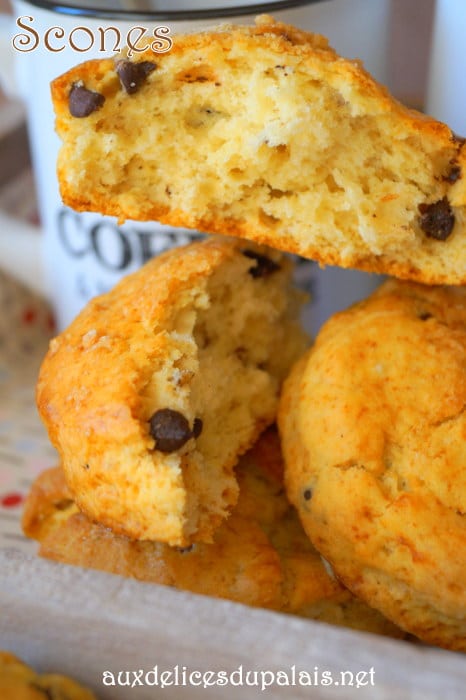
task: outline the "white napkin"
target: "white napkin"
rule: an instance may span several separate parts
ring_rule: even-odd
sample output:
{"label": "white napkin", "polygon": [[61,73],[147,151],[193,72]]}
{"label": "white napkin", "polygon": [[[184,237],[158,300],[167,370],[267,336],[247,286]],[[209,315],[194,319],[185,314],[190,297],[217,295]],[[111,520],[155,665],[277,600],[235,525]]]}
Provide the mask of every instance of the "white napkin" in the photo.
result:
{"label": "white napkin", "polygon": [[[155,698],[201,700],[205,698],[244,700],[259,698],[278,700],[331,700],[336,698],[347,700],[437,700],[442,697],[452,700],[463,700],[466,683],[466,669],[463,655],[370,635],[228,602],[178,591],[159,585],[143,583],[113,575],[55,563],[0,549],[0,648],[8,648],[41,670],[57,670],[72,675],[93,688],[101,699]],[[137,672],[141,669],[144,674],[157,666],[159,671],[173,671],[175,665],[188,671],[233,673],[238,685],[204,688],[202,684],[182,687],[120,686],[103,686],[103,671],[111,672],[116,679],[119,671]],[[292,667],[309,673],[311,679],[326,670],[337,681],[342,670],[354,673],[353,684],[316,685],[312,687],[273,685],[262,692],[260,687],[245,685],[246,671],[285,672],[292,681]],[[368,675],[358,677],[368,683],[357,688],[356,673],[373,670],[374,685],[370,684]],[[243,684],[239,683],[242,666]]]}

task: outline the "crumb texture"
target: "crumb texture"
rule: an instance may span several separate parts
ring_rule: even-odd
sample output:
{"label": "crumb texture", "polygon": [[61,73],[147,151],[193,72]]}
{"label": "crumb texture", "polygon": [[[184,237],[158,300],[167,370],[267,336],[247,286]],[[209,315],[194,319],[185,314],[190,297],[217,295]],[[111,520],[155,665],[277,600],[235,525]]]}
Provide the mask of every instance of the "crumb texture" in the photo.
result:
{"label": "crumb texture", "polygon": [[89,517],[133,538],[159,540],[184,547],[194,541],[208,541],[238,498],[238,488],[233,469],[240,455],[248,449],[266,426],[274,422],[281,382],[308,342],[298,323],[301,296],[290,284],[291,264],[280,252],[246,248],[237,240],[211,239],[163,254],[120,283],[112,292],[93,300],[64,333],[54,340],[43,364],[38,385],[38,405],[52,441],[58,449],[75,502]]}
{"label": "crumb texture", "polygon": [[[340,58],[323,39],[280,24],[259,22],[256,27],[225,27],[220,31],[175,37],[172,51],[162,55],[143,53],[138,60],[156,65],[133,95],[123,89],[113,60],[87,62],[54,81],[53,92],[58,132],[63,141],[58,172],[64,201],[78,209],[90,209],[138,220],[154,220],[214,232],[242,236],[330,264],[361,268],[430,283],[466,283],[465,181],[463,143],[446,126],[401,106],[363,70],[361,64]],[[70,115],[69,94],[77,80],[106,101],[84,119]]]}

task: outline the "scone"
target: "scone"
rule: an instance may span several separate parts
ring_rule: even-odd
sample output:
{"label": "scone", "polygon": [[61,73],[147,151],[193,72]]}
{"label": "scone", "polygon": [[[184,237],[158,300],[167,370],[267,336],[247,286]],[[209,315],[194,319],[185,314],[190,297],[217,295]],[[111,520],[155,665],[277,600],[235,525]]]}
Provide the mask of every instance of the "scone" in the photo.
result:
{"label": "scone", "polygon": [[34,483],[23,513],[23,528],[26,534],[40,542],[40,555],[66,563],[104,570],[144,581],[168,585],[201,594],[224,598],[252,606],[268,608],[391,636],[402,636],[402,632],[380,614],[354,598],[346,589],[328,574],[319,555],[310,543],[284,493],[280,448],[276,432],[268,429],[261,437],[256,445],[241,459],[237,469],[240,491],[239,500],[231,515],[218,529],[211,544],[200,543],[187,548],[174,548],[162,543],[131,540],[91,521],[78,510],[66,485],[62,469],[57,468],[46,471]]}
{"label": "scone", "polygon": [[297,363],[284,387],[278,418],[285,457],[287,493],[298,509],[305,531],[341,580],[349,589],[403,628],[427,642],[466,652],[466,288],[430,288],[412,283],[389,281],[367,300],[333,317],[323,328],[312,350]]}
{"label": "scone", "polygon": [[224,26],[209,32],[173,37],[173,49],[161,55],[149,50],[126,59],[86,61],[55,80],[52,89],[57,131],[63,143],[57,168],[64,202],[76,209],[115,215],[120,219],[154,220],[204,231],[243,237],[328,264],[358,268],[434,284],[462,284],[466,282],[466,151],[463,140],[455,136],[447,126],[402,106],[355,61],[342,59],[328,45],[327,40],[261,16],[255,26]]}
{"label": "scone", "polygon": [[62,675],[54,674],[38,674],[12,654],[5,651],[0,651],[0,696],[2,700],[43,700],[47,698],[51,700],[95,700],[94,694],[71,679]]}
{"label": "scone", "polygon": [[297,320],[303,295],[291,286],[292,263],[277,251],[254,247],[233,239],[211,239],[166,252],[120,282],[114,290],[91,301],[65,332],[53,340],[41,369],[37,391],[38,406],[52,442],[59,452],[71,492],[80,509],[90,518],[132,538],[163,541],[180,546],[212,539],[212,534],[237,500],[238,488],[233,469],[239,457],[253,444],[262,430],[274,421],[281,384],[293,361],[300,355],[308,341]]}

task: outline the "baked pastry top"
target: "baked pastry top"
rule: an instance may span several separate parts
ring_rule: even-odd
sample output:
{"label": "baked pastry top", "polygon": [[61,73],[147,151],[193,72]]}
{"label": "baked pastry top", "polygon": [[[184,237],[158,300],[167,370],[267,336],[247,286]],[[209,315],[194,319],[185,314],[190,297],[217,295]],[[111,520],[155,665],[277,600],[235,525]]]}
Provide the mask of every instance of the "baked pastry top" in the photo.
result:
{"label": "baked pastry top", "polygon": [[466,288],[433,288],[390,280],[366,300],[326,322],[310,352],[297,363],[284,387],[279,413],[288,495],[297,508],[306,531],[316,548],[328,560],[337,576],[350,590],[406,630],[425,641],[452,649],[466,651],[466,409]]}
{"label": "baked pastry top", "polygon": [[12,654],[5,651],[0,651],[0,697],[4,700],[43,700],[47,698],[54,700],[95,700],[95,696],[90,690],[86,689],[70,678],[56,674],[38,674]]}
{"label": "baked pastry top", "polygon": [[233,469],[240,455],[252,445],[262,430],[274,421],[281,384],[293,361],[301,354],[308,341],[297,320],[303,295],[291,286],[291,262],[276,251],[255,247],[235,239],[214,238],[171,250],[150,261],[142,269],[122,280],[112,291],[92,300],[67,329],[52,341],[40,372],[37,390],[38,406],[52,442],[59,452],[68,484],[78,505],[90,518],[132,538],[162,541],[182,547],[196,541],[211,541],[213,533],[237,500],[238,488]]}
{"label": "baked pastry top", "polygon": [[251,450],[241,458],[237,468],[239,499],[230,516],[217,530],[212,544],[198,543],[186,548],[171,547],[163,543],[131,540],[89,520],[74,504],[61,468],[50,469],[40,475],[33,485],[25,506],[23,524],[24,533],[40,542],[40,555],[66,563],[103,570],[149,582],[167,585],[201,594],[224,598],[249,605],[277,610],[366,631],[400,637],[403,633],[379,613],[358,600],[330,575],[300,525],[296,512],[286,499],[283,486],[283,468],[278,437],[274,428],[265,431]]}
{"label": "baked pastry top", "polygon": [[208,32],[173,37],[173,48],[165,54],[148,51],[128,57],[85,62],[55,80],[52,86],[57,131],[63,143],[57,168],[64,202],[78,210],[91,210],[137,220],[155,220],[178,226],[243,237],[328,264],[365,269],[433,284],[462,284],[466,282],[466,189],[464,140],[455,136],[447,126],[402,106],[356,62],[339,57],[322,36],[306,33],[262,15],[254,26],[224,26]]}

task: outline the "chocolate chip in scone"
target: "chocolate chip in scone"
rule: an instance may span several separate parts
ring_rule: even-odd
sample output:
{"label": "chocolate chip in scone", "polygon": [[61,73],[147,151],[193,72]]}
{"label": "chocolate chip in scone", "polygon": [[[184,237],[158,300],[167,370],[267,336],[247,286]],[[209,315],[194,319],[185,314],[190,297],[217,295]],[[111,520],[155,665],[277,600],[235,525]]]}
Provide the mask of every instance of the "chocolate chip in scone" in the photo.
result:
{"label": "chocolate chip in scone", "polygon": [[191,544],[191,545],[184,547],[176,547],[177,552],[183,554],[192,552],[194,548],[194,544]]}
{"label": "chocolate chip in scone", "polygon": [[453,185],[457,180],[461,178],[462,174],[461,167],[453,161],[451,165],[450,169],[447,174],[443,179]]}
{"label": "chocolate chip in scone", "polygon": [[304,490],[303,494],[304,500],[309,501],[311,500],[312,496],[312,490],[309,488],[308,488]]}
{"label": "chocolate chip in scone", "polygon": [[199,418],[195,418],[193,425],[192,433],[192,437],[196,438],[199,437],[202,432],[203,428],[203,421]]}
{"label": "chocolate chip in scone", "polygon": [[421,312],[418,314],[418,318],[423,321],[425,321],[433,317],[433,315],[429,312]]}
{"label": "chocolate chip in scone", "polygon": [[419,205],[418,209],[420,213],[419,222],[420,227],[427,236],[443,242],[449,237],[453,230],[455,222],[455,217],[448,200],[445,196],[444,198],[428,205],[424,203]]}
{"label": "chocolate chip in scone", "polygon": [[156,411],[150,419],[150,433],[155,441],[155,449],[165,453],[170,453],[179,449],[193,436],[188,421],[184,415],[177,411],[167,408]]}
{"label": "chocolate chip in scone", "polygon": [[53,504],[56,510],[62,511],[66,510],[71,506],[74,504],[73,500],[68,498],[64,498],[57,501]]}
{"label": "chocolate chip in scone", "polygon": [[72,85],[69,95],[69,111],[73,117],[82,118],[86,117],[101,108],[105,101],[105,97],[99,93],[85,88],[81,81]]}
{"label": "chocolate chip in scone", "polygon": [[155,449],[162,452],[169,453],[173,452],[179,449],[191,438],[197,438],[201,434],[203,427],[203,421],[199,418],[195,418],[193,425],[193,429],[191,430],[188,422],[184,415],[177,411],[168,408],[161,409],[154,413],[149,422],[150,426],[150,433],[155,441]]}
{"label": "chocolate chip in scone", "polygon": [[156,68],[156,64],[148,61],[136,62],[125,60],[119,60],[116,65],[116,71],[119,77],[122,86],[128,94],[133,94],[137,92],[143,84],[150,73]]}
{"label": "chocolate chip in scone", "polygon": [[248,269],[249,274],[254,278],[262,278],[270,275],[280,269],[280,265],[268,257],[255,251],[249,249],[245,249],[241,251],[243,255],[255,261],[256,265]]}

